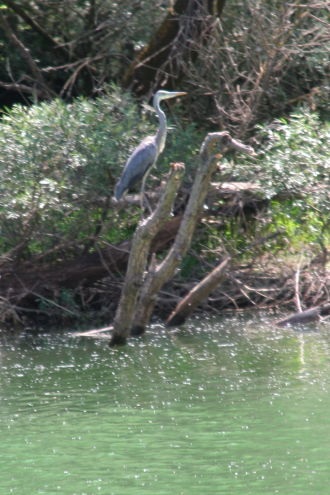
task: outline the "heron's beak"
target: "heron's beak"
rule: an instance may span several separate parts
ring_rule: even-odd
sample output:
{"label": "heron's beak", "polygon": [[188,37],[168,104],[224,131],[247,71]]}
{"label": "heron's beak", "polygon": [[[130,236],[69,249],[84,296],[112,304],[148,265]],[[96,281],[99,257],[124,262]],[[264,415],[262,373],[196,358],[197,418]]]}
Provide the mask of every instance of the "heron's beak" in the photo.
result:
{"label": "heron's beak", "polygon": [[187,92],[172,92],[167,95],[166,95],[165,99],[168,99],[181,96],[187,95]]}

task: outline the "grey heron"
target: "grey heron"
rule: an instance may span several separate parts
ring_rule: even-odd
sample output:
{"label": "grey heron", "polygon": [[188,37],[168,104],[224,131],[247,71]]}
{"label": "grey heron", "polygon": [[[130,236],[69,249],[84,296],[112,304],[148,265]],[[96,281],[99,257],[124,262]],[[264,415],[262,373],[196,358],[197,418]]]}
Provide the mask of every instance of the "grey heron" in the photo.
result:
{"label": "grey heron", "polygon": [[128,159],[121,176],[115,187],[114,196],[118,202],[125,192],[132,188],[135,184],[142,180],[141,194],[142,202],[143,203],[144,188],[146,179],[152,167],[156,162],[159,155],[164,149],[165,145],[167,130],[167,122],[165,113],[160,107],[160,102],[164,100],[180,96],[186,95],[186,92],[179,92],[160,90],[154,95],[153,101],[153,105],[157,113],[159,120],[159,127],[156,135],[146,137],[135,149]]}

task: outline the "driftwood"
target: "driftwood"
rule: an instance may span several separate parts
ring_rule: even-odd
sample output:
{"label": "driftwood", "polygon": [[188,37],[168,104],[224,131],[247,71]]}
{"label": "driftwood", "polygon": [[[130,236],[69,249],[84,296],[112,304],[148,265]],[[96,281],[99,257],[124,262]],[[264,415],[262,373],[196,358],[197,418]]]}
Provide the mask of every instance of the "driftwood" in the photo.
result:
{"label": "driftwood", "polygon": [[294,296],[297,312],[291,316],[277,322],[277,326],[283,327],[287,326],[296,325],[302,325],[310,323],[322,321],[321,320],[322,317],[330,314],[330,304],[324,304],[313,307],[303,311],[300,296],[300,290],[301,268],[302,260],[299,261],[295,274],[294,280],[295,298]]}
{"label": "driftwood", "polygon": [[310,323],[317,322],[321,321],[322,317],[330,315],[330,304],[322,304],[324,305],[317,306],[303,311],[299,311],[288,317],[277,322],[276,325],[280,327],[299,325],[304,325]]}
{"label": "driftwood", "polygon": [[109,334],[106,332],[110,332],[113,331],[113,325],[109,325],[111,326],[104,327],[97,329],[92,329],[87,331],[77,332],[72,333],[72,336],[77,337],[89,337],[97,339],[109,339]]}
{"label": "driftwood", "polygon": [[223,152],[233,149],[250,154],[254,154],[253,149],[231,138],[228,132],[220,132],[216,133],[209,133],[203,142],[200,153],[200,161],[187,205],[182,218],[181,224],[172,247],[162,262],[157,265],[154,256],[148,268],[147,263],[147,257],[150,241],[168,208],[168,204],[164,197],[174,201],[174,195],[178,188],[174,188],[170,177],[162,199],[153,215],[139,226],[134,237],[124,286],[114,322],[114,330],[110,346],[124,344],[130,334],[135,335],[143,333],[150,319],[155,302],[157,293],[165,283],[171,279],[190,246],[193,234],[205,200],[212,175],[217,168],[219,156],[217,148],[222,147]]}
{"label": "driftwood", "polygon": [[170,327],[182,325],[198,305],[207,298],[212,291],[219,285],[224,278],[226,269],[230,261],[230,257],[227,257],[215,268],[199,283],[181,300],[166,321],[166,326]]}

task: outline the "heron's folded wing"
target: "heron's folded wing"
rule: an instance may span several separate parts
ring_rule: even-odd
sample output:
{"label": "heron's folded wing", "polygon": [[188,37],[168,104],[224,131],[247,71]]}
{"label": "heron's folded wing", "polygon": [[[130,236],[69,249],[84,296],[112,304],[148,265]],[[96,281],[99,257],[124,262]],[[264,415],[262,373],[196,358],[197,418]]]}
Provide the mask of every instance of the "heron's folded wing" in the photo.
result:
{"label": "heron's folded wing", "polygon": [[128,160],[125,166],[123,173],[122,178],[127,186],[127,188],[131,188],[138,182],[142,179],[145,174],[155,161],[157,156],[157,148],[153,138],[145,138],[140,144],[134,151]]}

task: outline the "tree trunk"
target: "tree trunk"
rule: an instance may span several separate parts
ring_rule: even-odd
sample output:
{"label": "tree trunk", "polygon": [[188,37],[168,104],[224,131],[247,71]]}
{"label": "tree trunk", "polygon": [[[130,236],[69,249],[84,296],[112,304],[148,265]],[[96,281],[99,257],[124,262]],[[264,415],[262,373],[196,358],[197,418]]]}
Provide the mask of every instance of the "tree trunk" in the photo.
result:
{"label": "tree trunk", "polygon": [[155,211],[149,218],[141,221],[134,235],[124,284],[119,304],[117,310],[113,325],[114,330],[110,344],[110,346],[120,345],[125,343],[133,325],[133,319],[140,289],[143,284],[147,268],[151,242],[157,233],[165,223],[171,212],[176,194],[178,190],[183,176],[184,168],[183,164],[174,164],[165,190]]}
{"label": "tree trunk", "polygon": [[206,42],[214,17],[219,17],[225,4],[225,0],[176,0],[174,7],[170,9],[166,17],[149,42],[138,54],[126,71],[123,77],[122,83],[124,87],[129,88],[139,96],[144,95],[165,85],[168,90],[177,88],[182,73],[183,63],[187,56],[196,57],[196,44]]}
{"label": "tree trunk", "polygon": [[[201,161],[196,173],[196,175],[187,206],[184,213],[181,224],[172,247],[162,263],[149,272],[139,298],[139,303],[136,308],[134,319],[134,325],[132,329],[132,334],[139,335],[144,332],[145,328],[149,321],[156,299],[156,295],[164,284],[172,278],[191,244],[193,234],[205,200],[212,175],[217,168],[218,160],[218,156],[210,156],[211,147],[214,143],[214,137],[210,133],[206,138],[201,149]],[[218,137],[223,133],[215,133]]]}

